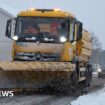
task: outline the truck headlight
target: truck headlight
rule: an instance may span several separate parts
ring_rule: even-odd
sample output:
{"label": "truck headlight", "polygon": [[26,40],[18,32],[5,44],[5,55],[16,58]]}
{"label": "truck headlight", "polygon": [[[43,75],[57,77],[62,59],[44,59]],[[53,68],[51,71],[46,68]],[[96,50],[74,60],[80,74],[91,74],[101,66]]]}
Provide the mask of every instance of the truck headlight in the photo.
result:
{"label": "truck headlight", "polygon": [[102,72],[102,71],[99,67],[98,72]]}
{"label": "truck headlight", "polygon": [[18,36],[13,36],[12,39],[16,41],[19,39]]}
{"label": "truck headlight", "polygon": [[67,41],[67,38],[63,36],[61,37],[60,38],[60,42],[64,43],[65,42]]}

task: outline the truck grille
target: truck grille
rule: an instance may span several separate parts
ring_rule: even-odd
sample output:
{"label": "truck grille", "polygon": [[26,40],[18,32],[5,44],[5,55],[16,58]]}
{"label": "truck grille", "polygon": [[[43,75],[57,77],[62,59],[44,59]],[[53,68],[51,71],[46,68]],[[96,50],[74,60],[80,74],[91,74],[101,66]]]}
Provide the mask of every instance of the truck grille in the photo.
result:
{"label": "truck grille", "polygon": [[20,53],[16,53],[15,59],[19,60],[30,61],[60,61],[60,55],[56,53],[51,54],[41,53],[22,53],[18,52]]}

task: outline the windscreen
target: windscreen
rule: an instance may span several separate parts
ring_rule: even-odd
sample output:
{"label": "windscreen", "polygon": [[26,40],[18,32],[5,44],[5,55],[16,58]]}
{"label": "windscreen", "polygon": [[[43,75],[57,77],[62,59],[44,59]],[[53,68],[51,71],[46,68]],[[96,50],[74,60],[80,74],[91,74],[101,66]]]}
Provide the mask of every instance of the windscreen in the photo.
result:
{"label": "windscreen", "polygon": [[69,26],[67,21],[65,20],[67,19],[59,18],[52,18],[36,17],[20,17],[17,19],[16,34],[17,36],[18,34],[19,40],[29,41],[33,41],[48,42],[57,42],[66,41],[68,36],[68,31],[69,27],[68,29]]}

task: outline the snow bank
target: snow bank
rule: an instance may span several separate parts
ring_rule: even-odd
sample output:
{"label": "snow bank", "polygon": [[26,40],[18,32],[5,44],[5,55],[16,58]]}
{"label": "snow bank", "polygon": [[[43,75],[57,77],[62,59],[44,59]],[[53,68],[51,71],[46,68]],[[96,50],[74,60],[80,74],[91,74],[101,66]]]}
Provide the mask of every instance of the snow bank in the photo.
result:
{"label": "snow bank", "polygon": [[105,88],[103,88],[103,89],[94,93],[89,94],[81,96],[76,100],[71,103],[70,105],[105,105]]}

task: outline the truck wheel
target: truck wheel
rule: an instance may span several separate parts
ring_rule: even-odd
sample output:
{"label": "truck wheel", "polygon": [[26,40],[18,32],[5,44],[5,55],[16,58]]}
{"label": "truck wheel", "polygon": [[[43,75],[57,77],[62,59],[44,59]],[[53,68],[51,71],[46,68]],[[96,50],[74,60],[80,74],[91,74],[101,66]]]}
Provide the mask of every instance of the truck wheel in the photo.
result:
{"label": "truck wheel", "polygon": [[85,83],[86,87],[90,87],[90,82],[92,79],[92,69],[90,65],[89,64],[86,68],[86,78]]}
{"label": "truck wheel", "polygon": [[78,84],[78,79],[76,69],[71,76],[71,84],[73,87],[74,92],[77,88]]}
{"label": "truck wheel", "polygon": [[88,67],[89,77],[90,81],[92,81],[92,66],[90,64]]}

